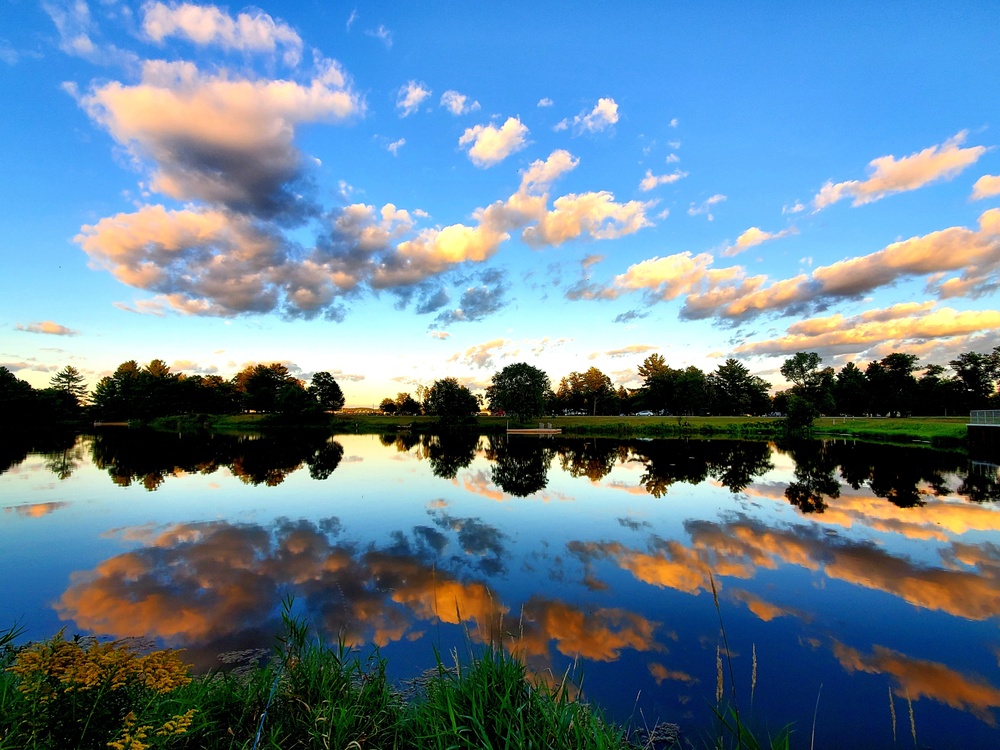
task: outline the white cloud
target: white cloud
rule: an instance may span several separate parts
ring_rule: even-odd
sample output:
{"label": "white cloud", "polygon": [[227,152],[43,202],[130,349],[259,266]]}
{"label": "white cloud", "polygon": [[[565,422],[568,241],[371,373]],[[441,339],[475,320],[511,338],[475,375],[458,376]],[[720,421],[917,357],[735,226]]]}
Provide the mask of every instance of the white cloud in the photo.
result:
{"label": "white cloud", "polygon": [[818,211],[845,198],[853,198],[852,206],[857,206],[876,201],[894,193],[914,190],[934,181],[951,179],[978,160],[988,150],[982,146],[960,148],[967,135],[967,131],[962,131],[942,144],[929,147],[921,151],[899,159],[889,155],[873,159],[869,165],[870,177],[864,181],[853,180],[839,183],[827,182],[813,200],[814,209]]}
{"label": "white cloud", "polygon": [[576,134],[600,132],[606,130],[619,121],[618,105],[613,98],[601,98],[590,112],[582,112],[573,118],[572,122],[564,120],[555,126],[555,130],[565,130],[571,126]]}
{"label": "white cloud", "polygon": [[721,194],[715,194],[705,200],[702,204],[698,205],[692,202],[687,212],[691,216],[706,214],[709,221],[715,220],[711,211],[711,207],[726,200],[726,196]]}
{"label": "white cloud", "polygon": [[538,100],[537,107],[551,107],[555,104],[552,99],[547,97]]}
{"label": "white cloud", "polygon": [[388,144],[386,148],[391,153],[395,156],[398,154],[398,150],[403,146],[404,146],[406,142],[405,138],[401,138],[397,140]]}
{"label": "white cloud", "polygon": [[468,97],[453,90],[448,90],[442,96],[440,100],[440,105],[456,116],[479,110],[480,106],[479,101],[468,102]]}
{"label": "white cloud", "polygon": [[660,185],[673,183],[687,176],[687,173],[680,170],[676,170],[672,173],[664,175],[653,175],[652,170],[647,170],[645,176],[640,183],[640,190],[647,192],[651,191]]}
{"label": "white cloud", "polygon": [[499,128],[491,124],[486,126],[480,125],[466,129],[459,141],[459,146],[471,145],[468,150],[470,160],[477,166],[487,168],[498,163],[527,145],[526,138],[529,129],[517,118],[511,117]]}
{"label": "white cloud", "polygon": [[280,45],[284,50],[283,61],[292,66],[299,64],[303,43],[298,34],[285,23],[277,22],[268,14],[259,10],[241,13],[235,18],[212,5],[205,6],[186,3],[170,6],[160,2],[143,5],[143,30],[150,39],[159,43],[169,36],[181,36],[199,45],[216,44],[227,50],[258,52],[274,52]]}
{"label": "white cloud", "polygon": [[418,110],[422,102],[432,95],[431,90],[426,88],[424,84],[411,80],[401,87],[397,96],[396,108],[400,111],[400,117],[406,117],[412,114]]}

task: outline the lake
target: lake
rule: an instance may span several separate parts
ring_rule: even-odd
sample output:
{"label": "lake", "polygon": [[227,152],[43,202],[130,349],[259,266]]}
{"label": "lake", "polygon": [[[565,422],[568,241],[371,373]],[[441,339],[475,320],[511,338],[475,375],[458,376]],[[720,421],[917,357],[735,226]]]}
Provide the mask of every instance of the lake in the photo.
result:
{"label": "lake", "polygon": [[570,667],[587,697],[619,723],[674,722],[699,747],[711,732],[721,655],[725,695],[763,736],[792,721],[798,747],[809,747],[815,715],[815,748],[883,747],[917,745],[938,748],[996,747],[1000,690],[1000,491],[996,466],[925,448],[832,441],[640,440],[520,436],[327,435],[292,432],[270,436],[176,435],[119,429],[42,444],[0,444],[0,628],[19,621],[28,627],[22,640],[47,638],[59,630],[112,637],[145,636],[177,648],[201,671],[219,665],[219,654],[272,646],[285,597],[334,644],[339,638],[365,652],[376,643],[395,680],[411,679],[435,664],[435,649],[446,661],[502,637],[545,679],[559,680]]}

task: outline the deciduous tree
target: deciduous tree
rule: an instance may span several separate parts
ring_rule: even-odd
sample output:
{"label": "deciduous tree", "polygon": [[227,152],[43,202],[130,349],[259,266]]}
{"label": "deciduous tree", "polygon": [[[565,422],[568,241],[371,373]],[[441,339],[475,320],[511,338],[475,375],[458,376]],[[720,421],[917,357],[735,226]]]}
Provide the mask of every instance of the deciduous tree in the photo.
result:
{"label": "deciduous tree", "polygon": [[448,424],[455,424],[474,420],[479,410],[478,401],[468,388],[458,383],[457,379],[450,377],[435,381],[425,394],[423,405],[424,412],[429,415],[438,417],[439,421]]}
{"label": "deciduous tree", "polygon": [[322,410],[327,411],[337,411],[344,407],[345,398],[341,389],[333,375],[325,371],[321,371],[314,374],[308,391],[316,400]]}
{"label": "deciduous tree", "polygon": [[544,414],[546,392],[551,388],[548,376],[538,368],[522,362],[509,365],[493,375],[490,386],[485,390],[490,411],[494,413],[502,412],[519,421],[524,421]]}

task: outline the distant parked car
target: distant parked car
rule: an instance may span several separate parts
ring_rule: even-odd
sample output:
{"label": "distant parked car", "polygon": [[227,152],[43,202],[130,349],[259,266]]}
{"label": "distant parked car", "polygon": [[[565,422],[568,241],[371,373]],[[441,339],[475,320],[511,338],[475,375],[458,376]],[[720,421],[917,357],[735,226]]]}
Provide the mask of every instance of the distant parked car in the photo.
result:
{"label": "distant parked car", "polygon": [[654,416],[654,412],[649,410],[644,410],[636,413],[636,416]]}

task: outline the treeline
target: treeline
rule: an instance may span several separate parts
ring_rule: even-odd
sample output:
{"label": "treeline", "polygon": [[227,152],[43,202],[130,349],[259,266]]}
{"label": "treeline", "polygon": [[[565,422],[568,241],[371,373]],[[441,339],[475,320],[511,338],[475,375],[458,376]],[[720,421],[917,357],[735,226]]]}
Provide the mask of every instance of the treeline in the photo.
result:
{"label": "treeline", "polygon": [[74,366],[68,366],[52,377],[48,389],[35,389],[0,366],[0,402],[3,406],[1,421],[13,424],[21,422],[66,425],[88,421],[109,422],[150,419],[179,414],[234,414],[248,411],[281,415],[296,419],[306,419],[342,409],[345,397],[335,378],[328,372],[316,372],[309,384],[295,377],[281,363],[249,365],[228,380],[216,375],[188,375],[171,372],[165,362],[156,358],[144,367],[133,360],[122,363],[111,376],[101,377],[90,395],[84,378]]}
{"label": "treeline", "polygon": [[965,352],[944,366],[933,364],[920,368],[917,355],[895,352],[861,367],[851,361],[838,371],[831,367],[822,368],[822,358],[817,352],[798,352],[784,361],[779,371],[792,387],[769,396],[771,384],[750,372],[746,366],[731,358],[709,374],[696,367],[674,368],[667,365],[662,354],[649,355],[637,369],[643,384],[639,389],[612,388],[610,379],[595,368],[563,378],[557,390],[548,396],[549,413],[621,414],[645,411],[675,415],[761,415],[773,413],[804,420],[817,415],[933,416],[967,414],[970,410],[1000,408],[997,383],[1000,378],[1000,346],[989,353]]}
{"label": "treeline", "polygon": [[[918,366],[917,355],[895,352],[862,367],[852,362],[837,371],[823,365],[817,352],[798,352],[784,361],[779,371],[792,387],[770,395],[771,385],[732,357],[708,374],[696,367],[673,368],[658,353],[648,356],[637,369],[643,386],[633,389],[614,386],[611,378],[596,367],[564,376],[554,389],[546,372],[525,363],[510,364],[494,374],[484,394],[476,394],[453,378],[443,378],[417,391],[417,399],[407,392],[383,399],[379,408],[387,414],[436,416],[443,421],[470,421],[482,410],[523,420],[545,415],[615,415],[648,412],[665,415],[787,415],[792,422],[807,423],[818,414],[901,416],[959,415],[974,409],[1000,408],[997,383],[1000,378],[1000,346],[988,353],[966,352],[945,365]],[[317,372],[308,384],[292,375],[284,364],[250,364],[229,380],[217,375],[189,375],[172,373],[164,361],[156,359],[143,367],[133,360],[122,363],[112,375],[101,378],[90,394],[82,374],[69,365],[51,378],[48,389],[35,389],[0,366],[0,424],[38,423],[53,426],[92,421],[144,420],[179,414],[230,414],[250,412],[281,415],[292,420],[309,420],[343,408],[346,397],[330,372]]]}

